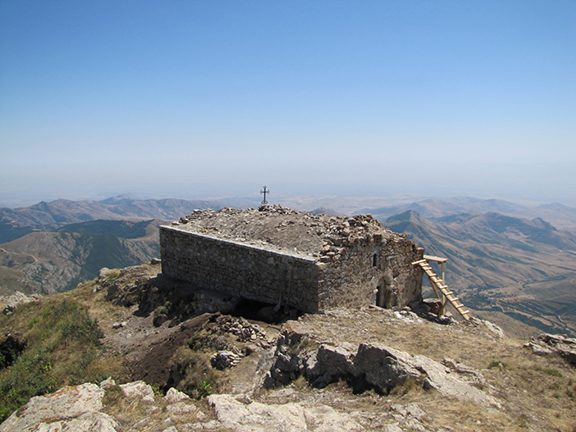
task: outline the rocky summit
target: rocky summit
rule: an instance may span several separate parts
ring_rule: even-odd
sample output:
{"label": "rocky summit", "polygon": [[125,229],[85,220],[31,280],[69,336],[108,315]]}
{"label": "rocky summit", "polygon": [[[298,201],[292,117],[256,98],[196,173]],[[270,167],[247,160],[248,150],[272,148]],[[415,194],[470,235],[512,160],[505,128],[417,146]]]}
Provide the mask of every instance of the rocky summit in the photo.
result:
{"label": "rocky summit", "polygon": [[[71,291],[17,304],[0,317],[2,365],[0,371],[0,394],[4,418],[0,431],[152,431],[173,432],[196,431],[523,431],[572,431],[576,422],[576,370],[573,365],[573,339],[560,335],[545,335],[526,341],[510,338],[489,321],[428,320],[425,311],[407,308],[385,309],[375,306],[357,309],[335,308],[316,314],[282,315],[282,310],[268,312],[267,319],[257,318],[256,311],[238,307],[222,311],[223,302],[191,284],[164,277],[158,263],[101,271],[98,278]],[[17,405],[15,397],[34,387],[33,391]]]}

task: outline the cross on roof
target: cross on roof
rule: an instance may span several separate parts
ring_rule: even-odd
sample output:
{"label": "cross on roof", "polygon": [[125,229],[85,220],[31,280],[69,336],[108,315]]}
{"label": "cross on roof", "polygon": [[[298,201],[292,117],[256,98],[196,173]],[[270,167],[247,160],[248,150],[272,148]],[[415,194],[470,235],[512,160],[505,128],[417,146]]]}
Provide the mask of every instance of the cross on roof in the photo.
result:
{"label": "cross on roof", "polygon": [[262,194],[263,194],[263,199],[261,204],[264,205],[268,203],[266,199],[266,195],[270,193],[270,189],[269,191],[266,186],[264,186],[262,191],[259,192]]}

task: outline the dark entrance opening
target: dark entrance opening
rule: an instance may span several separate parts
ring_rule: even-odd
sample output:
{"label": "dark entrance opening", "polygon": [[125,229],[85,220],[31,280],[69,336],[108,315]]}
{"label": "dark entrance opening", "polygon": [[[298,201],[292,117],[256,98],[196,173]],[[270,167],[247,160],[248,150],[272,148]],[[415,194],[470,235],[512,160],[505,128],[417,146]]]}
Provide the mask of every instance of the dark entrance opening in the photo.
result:
{"label": "dark entrance opening", "polygon": [[261,321],[271,324],[280,324],[290,319],[296,319],[303,314],[295,308],[283,307],[259,301],[242,298],[241,299],[230,313],[230,315]]}
{"label": "dark entrance opening", "polygon": [[385,291],[384,293],[385,287],[383,280],[381,282],[377,287],[377,292],[376,305],[380,307],[385,307],[384,303],[384,299]]}
{"label": "dark entrance opening", "polygon": [[396,305],[396,297],[393,292],[389,283],[388,284],[383,276],[380,280],[377,286],[376,303],[377,306],[385,308],[390,308]]}

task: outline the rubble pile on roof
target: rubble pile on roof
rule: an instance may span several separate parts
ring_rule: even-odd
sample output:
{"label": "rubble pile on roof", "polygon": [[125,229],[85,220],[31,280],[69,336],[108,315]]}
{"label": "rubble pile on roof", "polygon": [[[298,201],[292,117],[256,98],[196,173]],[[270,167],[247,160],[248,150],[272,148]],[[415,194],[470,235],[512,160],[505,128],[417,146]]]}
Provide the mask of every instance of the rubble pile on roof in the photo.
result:
{"label": "rubble pile on roof", "polygon": [[266,205],[256,209],[241,210],[225,208],[218,211],[210,210],[198,210],[174,223],[173,227],[222,239],[264,247],[272,246],[281,249],[294,251],[315,257],[338,253],[338,248],[347,247],[359,242],[387,239],[405,238],[405,236],[383,228],[378,221],[370,215],[359,215],[351,217],[339,217],[322,214],[318,215],[291,209],[278,205]]}

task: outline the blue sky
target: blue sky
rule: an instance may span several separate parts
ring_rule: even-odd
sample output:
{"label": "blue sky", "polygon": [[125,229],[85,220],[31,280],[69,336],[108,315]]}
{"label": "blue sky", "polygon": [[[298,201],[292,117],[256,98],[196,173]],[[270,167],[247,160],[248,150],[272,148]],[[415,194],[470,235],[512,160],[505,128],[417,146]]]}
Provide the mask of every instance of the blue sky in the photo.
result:
{"label": "blue sky", "polygon": [[150,1],[0,1],[0,203],[61,198],[95,198],[130,192],[159,197],[256,196],[263,183],[279,194],[394,195],[434,196],[467,195],[576,203],[576,2],[572,1]]}

